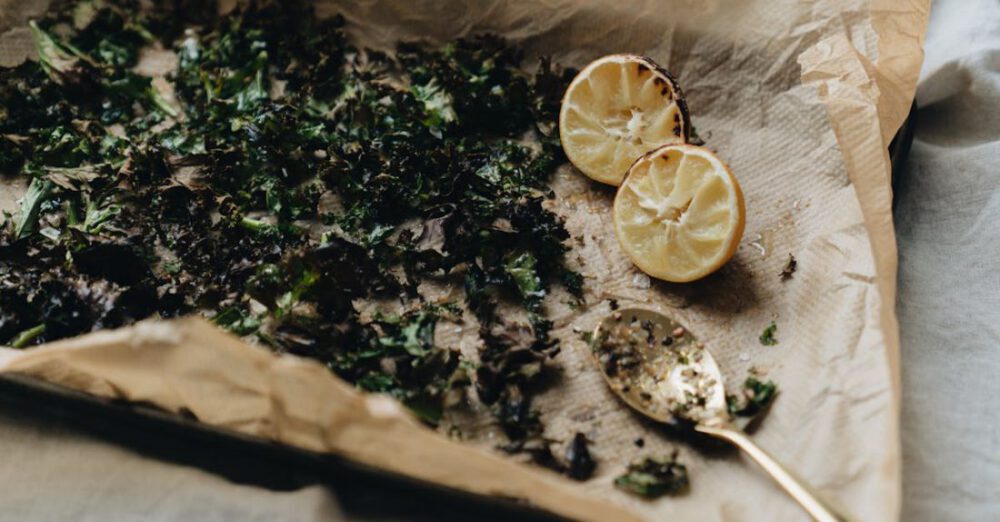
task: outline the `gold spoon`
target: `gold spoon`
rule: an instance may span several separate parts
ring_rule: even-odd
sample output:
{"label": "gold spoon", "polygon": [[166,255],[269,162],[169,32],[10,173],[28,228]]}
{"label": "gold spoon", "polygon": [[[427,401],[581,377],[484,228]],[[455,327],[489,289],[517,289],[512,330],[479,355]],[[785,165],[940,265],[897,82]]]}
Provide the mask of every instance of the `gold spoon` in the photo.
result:
{"label": "gold spoon", "polygon": [[757,463],[794,499],[816,520],[823,522],[849,520],[808,485],[753,442],[742,430],[736,427],[728,410],[724,385],[718,366],[709,351],[684,327],[672,319],[654,311],[641,309],[622,309],[612,313],[598,325],[592,338],[592,352],[609,386],[625,403],[640,413],[658,422],[677,425],[682,421],[693,424],[695,431],[726,441],[738,447]]}

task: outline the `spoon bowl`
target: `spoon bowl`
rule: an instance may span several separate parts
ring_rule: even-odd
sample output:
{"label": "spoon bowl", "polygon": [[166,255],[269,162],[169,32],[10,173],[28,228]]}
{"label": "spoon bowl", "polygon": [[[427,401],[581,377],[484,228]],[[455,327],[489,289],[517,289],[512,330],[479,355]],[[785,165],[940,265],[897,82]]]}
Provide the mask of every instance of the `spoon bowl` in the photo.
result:
{"label": "spoon bowl", "polygon": [[652,310],[630,308],[613,311],[598,324],[592,336],[591,351],[601,372],[612,391],[634,410],[660,423],[693,425],[695,431],[730,443],[738,447],[762,467],[795,500],[816,520],[824,522],[851,520],[756,444],[734,424],[728,409],[722,373],[710,352],[688,329],[673,319]]}
{"label": "spoon bowl", "polygon": [[650,310],[633,308],[616,311],[608,316],[597,326],[593,336],[592,351],[609,386],[627,404],[644,415],[662,423],[674,424],[683,419],[697,424],[721,422],[729,418],[722,375],[712,355],[696,337],[682,325],[671,318]]}

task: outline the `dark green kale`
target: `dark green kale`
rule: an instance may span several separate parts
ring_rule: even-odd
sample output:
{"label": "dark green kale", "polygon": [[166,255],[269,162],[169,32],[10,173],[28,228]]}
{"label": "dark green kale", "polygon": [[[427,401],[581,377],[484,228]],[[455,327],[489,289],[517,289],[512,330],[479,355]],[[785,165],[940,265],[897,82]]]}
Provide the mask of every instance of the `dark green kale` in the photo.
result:
{"label": "dark green kale", "polygon": [[660,456],[647,457],[636,460],[629,464],[625,473],[615,478],[614,485],[623,490],[636,495],[648,498],[654,498],[669,494],[675,494],[680,492],[688,486],[689,482],[686,466],[677,462],[678,452],[674,452],[670,457]]}
{"label": "dark green kale", "polygon": [[51,193],[53,188],[53,182],[40,178],[36,178],[31,180],[26,193],[22,199],[20,209],[19,216],[14,229],[14,234],[16,238],[20,239],[36,231],[37,227],[37,222],[41,208]]}
{"label": "dark green kale", "polygon": [[775,336],[777,328],[776,323],[772,321],[763,331],[759,337],[759,340],[762,345],[769,346],[773,346],[778,344],[778,340]]}
{"label": "dark green kale", "polygon": [[[532,397],[545,384],[558,348],[544,302],[555,284],[580,297],[583,279],[563,263],[568,235],[560,219],[546,208],[551,173],[564,162],[556,127],[560,97],[573,74],[542,60],[533,74],[522,71],[522,51],[489,34],[458,40],[440,49],[404,42],[391,54],[353,47],[345,38],[340,17],[318,20],[304,2],[252,1],[223,16],[176,1],[145,11],[137,0],[107,0],[99,2],[59,2],[48,16],[31,24],[40,60],[0,71],[0,176],[20,178],[28,188],[18,212],[4,220],[0,234],[0,343],[28,346],[148,318],[200,313],[221,327],[280,351],[314,358],[363,390],[394,395],[431,425],[473,384],[480,400],[491,408],[509,439],[507,450],[527,452],[541,462],[555,463]],[[477,361],[464,361],[457,348],[434,343],[440,321],[462,321],[454,306],[428,302],[418,291],[424,281],[465,288],[465,304],[477,319],[483,344]],[[157,80],[138,72],[146,49],[174,51],[177,64]],[[359,302],[397,303],[374,316],[359,311]],[[498,310],[520,309],[521,319]]]}
{"label": "dark green kale", "polygon": [[773,400],[777,392],[777,385],[772,381],[763,382],[750,375],[745,381],[742,389],[740,393],[727,396],[727,403],[728,409],[731,414],[745,417],[752,417],[766,408]]}

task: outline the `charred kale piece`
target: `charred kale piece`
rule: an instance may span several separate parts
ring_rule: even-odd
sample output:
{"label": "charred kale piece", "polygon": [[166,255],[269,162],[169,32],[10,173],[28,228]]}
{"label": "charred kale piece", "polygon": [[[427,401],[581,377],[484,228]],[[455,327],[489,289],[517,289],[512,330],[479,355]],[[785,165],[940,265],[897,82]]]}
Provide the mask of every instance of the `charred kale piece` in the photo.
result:
{"label": "charred kale piece", "polygon": [[744,382],[741,392],[727,396],[727,409],[731,414],[746,417],[753,417],[768,407],[773,400],[777,393],[777,385],[772,381],[764,382],[750,375]]}
{"label": "charred kale piece", "polygon": [[[582,278],[563,263],[568,235],[560,219],[546,208],[551,172],[564,162],[556,128],[559,99],[572,75],[542,60],[533,75],[522,71],[522,52],[490,34],[459,40],[439,49],[403,42],[393,54],[355,48],[346,40],[339,17],[319,21],[303,2],[253,1],[222,17],[167,1],[156,10],[142,11],[137,0],[61,2],[47,17],[31,25],[40,60],[0,71],[0,175],[29,187],[17,211],[0,226],[0,343],[27,346],[152,317],[200,313],[224,328],[278,350],[316,359],[363,390],[392,394],[433,425],[474,379],[480,401],[491,406],[510,440],[506,449],[551,457],[539,415],[531,402],[559,348],[543,303],[555,283],[580,296]],[[436,324],[462,316],[453,306],[427,302],[417,289],[427,281],[464,287],[466,304],[478,320],[483,347],[477,361],[464,361],[457,348],[435,344]],[[162,59],[169,49],[177,61],[161,79],[143,75],[146,52]],[[355,305],[363,301],[403,303],[372,316],[363,314]],[[515,320],[497,310],[512,303],[524,317]],[[580,456],[573,475],[587,476],[588,460]]]}
{"label": "charred kale piece", "polygon": [[614,485],[623,490],[636,495],[652,499],[669,494],[676,494],[687,488],[689,481],[686,467],[677,461],[677,452],[669,456],[648,456],[634,461],[628,465],[626,472],[615,478]]}

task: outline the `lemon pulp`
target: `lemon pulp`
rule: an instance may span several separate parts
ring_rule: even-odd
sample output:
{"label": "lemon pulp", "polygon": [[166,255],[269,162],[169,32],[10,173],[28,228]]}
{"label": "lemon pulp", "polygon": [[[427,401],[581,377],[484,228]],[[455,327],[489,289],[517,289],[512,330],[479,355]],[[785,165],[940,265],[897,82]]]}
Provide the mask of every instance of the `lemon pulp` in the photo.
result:
{"label": "lemon pulp", "polygon": [[602,58],[585,67],[570,84],[564,97],[560,114],[560,138],[568,159],[588,177],[607,184],[618,185],[633,162],[644,153],[664,145],[686,142],[689,134],[689,119],[680,89],[675,80],[664,70],[647,58],[631,55],[610,55]]}
{"label": "lemon pulp", "polygon": [[615,230],[624,251],[639,268],[651,276],[674,282],[686,282],[701,278],[716,270],[732,257],[742,236],[745,222],[745,209],[741,189],[726,165],[707,149],[690,145],[668,145],[644,155],[632,165],[616,196],[613,210]]}

